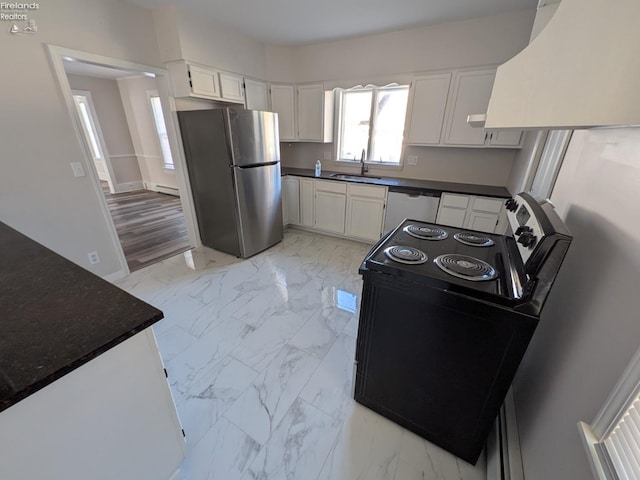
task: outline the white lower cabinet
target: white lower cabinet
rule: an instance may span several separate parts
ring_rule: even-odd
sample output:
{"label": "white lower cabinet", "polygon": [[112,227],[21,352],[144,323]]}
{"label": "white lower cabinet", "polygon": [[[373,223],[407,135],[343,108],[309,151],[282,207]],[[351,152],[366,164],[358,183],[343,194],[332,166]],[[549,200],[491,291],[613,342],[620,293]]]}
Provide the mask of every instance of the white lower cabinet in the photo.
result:
{"label": "white lower cabinet", "polygon": [[502,217],[504,217],[504,199],[457,194],[443,193],[441,199],[436,222],[438,224],[492,233],[501,233]]}
{"label": "white lower cabinet", "polygon": [[298,178],[288,176],[282,177],[282,198],[283,220],[283,227],[291,224],[296,225],[300,224],[300,183]]}
{"label": "white lower cabinet", "polygon": [[299,208],[300,216],[300,225],[313,228],[315,226],[314,213],[315,208],[314,203],[314,179],[299,178],[299,200],[300,204]]}
{"label": "white lower cabinet", "polygon": [[381,236],[385,210],[385,206],[387,191],[386,187],[358,185],[348,184],[347,196],[346,235],[364,240],[377,241]]}
{"label": "white lower cabinet", "polygon": [[334,233],[341,234],[345,234],[346,195],[347,185],[342,182],[315,180],[315,228]]}

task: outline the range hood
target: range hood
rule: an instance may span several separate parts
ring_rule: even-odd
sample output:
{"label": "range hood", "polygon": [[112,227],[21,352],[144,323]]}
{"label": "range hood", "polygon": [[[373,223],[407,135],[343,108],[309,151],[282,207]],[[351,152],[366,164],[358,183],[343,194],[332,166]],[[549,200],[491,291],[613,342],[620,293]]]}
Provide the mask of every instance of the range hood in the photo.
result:
{"label": "range hood", "polygon": [[563,0],[547,25],[522,52],[498,68],[486,116],[485,128],[552,129],[565,129],[640,124],[640,0]]}

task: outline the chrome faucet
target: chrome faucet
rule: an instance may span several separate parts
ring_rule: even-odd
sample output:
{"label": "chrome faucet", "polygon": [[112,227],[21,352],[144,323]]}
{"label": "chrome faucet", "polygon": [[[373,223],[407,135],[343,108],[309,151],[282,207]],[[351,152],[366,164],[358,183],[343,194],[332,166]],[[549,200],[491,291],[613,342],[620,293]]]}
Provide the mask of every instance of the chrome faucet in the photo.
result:
{"label": "chrome faucet", "polygon": [[368,168],[366,165],[365,160],[365,156],[366,154],[365,149],[362,149],[361,159],[360,160],[361,166],[361,170],[360,175],[363,176],[368,172]]}

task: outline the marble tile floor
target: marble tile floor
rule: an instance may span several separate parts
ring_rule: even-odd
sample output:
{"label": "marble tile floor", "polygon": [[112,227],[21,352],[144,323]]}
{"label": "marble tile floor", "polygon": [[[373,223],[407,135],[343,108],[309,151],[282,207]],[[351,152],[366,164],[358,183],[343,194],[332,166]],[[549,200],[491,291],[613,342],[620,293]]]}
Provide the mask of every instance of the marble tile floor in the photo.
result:
{"label": "marble tile floor", "polygon": [[287,230],[283,242],[245,261],[204,247],[190,251],[138,271],[117,283],[120,287],[162,309],[166,317],[153,326],[186,437],[188,453],[180,471],[185,480],[357,480],[485,480],[485,462],[482,458],[475,468],[355,402],[351,397],[354,353],[362,282],[357,270],[370,245],[296,230]]}

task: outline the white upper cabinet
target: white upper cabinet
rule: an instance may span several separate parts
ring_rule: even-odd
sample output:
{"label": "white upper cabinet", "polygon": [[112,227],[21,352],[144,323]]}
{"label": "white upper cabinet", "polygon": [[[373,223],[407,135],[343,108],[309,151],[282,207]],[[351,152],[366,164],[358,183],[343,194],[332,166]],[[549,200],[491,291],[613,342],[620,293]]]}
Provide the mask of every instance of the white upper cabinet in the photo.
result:
{"label": "white upper cabinet", "polygon": [[325,92],[322,84],[297,85],[297,121],[298,131],[297,139],[300,141],[319,142],[326,143],[332,141],[333,128],[333,92]]}
{"label": "white upper cabinet", "polygon": [[436,145],[440,143],[446,105],[451,79],[451,73],[445,73],[414,78],[412,82],[407,117],[407,125],[408,131],[406,143],[413,145]]}
{"label": "white upper cabinet", "polygon": [[183,60],[179,61],[167,63],[167,68],[169,72],[173,93],[175,97],[193,97],[218,100],[221,98],[218,71],[210,68],[189,63]]}
{"label": "white upper cabinet", "polygon": [[271,84],[271,109],[279,115],[280,141],[331,142],[333,131],[333,92],[325,92],[322,84],[295,85]]}
{"label": "white upper cabinet", "polygon": [[279,131],[280,141],[295,141],[297,137],[295,125],[295,88],[293,85],[271,84],[270,88],[271,92],[271,111],[278,113]]}
{"label": "white upper cabinet", "polygon": [[495,147],[517,147],[521,145],[522,140],[524,133],[520,130],[496,130],[489,133],[488,140],[488,146]]}
{"label": "white upper cabinet", "polygon": [[244,94],[244,81],[242,76],[225,72],[219,72],[221,98],[226,101],[237,103],[245,103]]}
{"label": "white upper cabinet", "polygon": [[444,144],[459,146],[484,146],[487,140],[485,129],[471,127],[467,122],[468,115],[486,112],[492,89],[496,69],[485,69],[471,71],[459,71],[454,74],[452,90],[450,98],[451,104],[448,113],[444,139]]}
{"label": "white upper cabinet", "polygon": [[245,87],[245,104],[246,108],[252,110],[269,111],[269,104],[268,85],[264,82],[247,78],[244,79]]}

